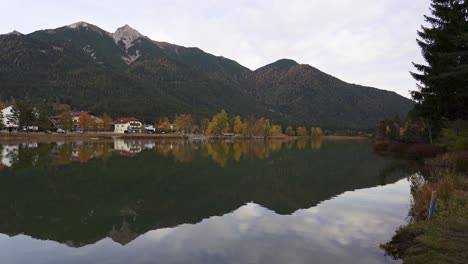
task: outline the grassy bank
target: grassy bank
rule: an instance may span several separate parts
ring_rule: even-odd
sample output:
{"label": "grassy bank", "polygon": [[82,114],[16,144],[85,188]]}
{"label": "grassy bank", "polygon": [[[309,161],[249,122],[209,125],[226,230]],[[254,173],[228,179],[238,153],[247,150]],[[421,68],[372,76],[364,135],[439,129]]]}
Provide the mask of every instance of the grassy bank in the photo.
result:
{"label": "grassy bank", "polygon": [[[388,253],[396,258],[401,258],[404,264],[427,264],[436,263],[440,264],[457,263],[464,264],[468,263],[468,152],[453,152],[443,154],[431,160],[426,161],[429,176],[425,178],[417,177],[412,178],[412,191],[413,197],[410,224],[400,227],[391,241],[382,246]],[[433,220],[428,220],[428,209],[433,189],[437,192],[437,197],[435,214]]]}
{"label": "grassy bank", "polygon": [[409,159],[419,159],[432,158],[445,152],[445,148],[440,146],[430,144],[416,143],[409,143],[394,141],[381,140],[374,143],[374,151],[378,152],[379,154],[386,155],[403,157]]}

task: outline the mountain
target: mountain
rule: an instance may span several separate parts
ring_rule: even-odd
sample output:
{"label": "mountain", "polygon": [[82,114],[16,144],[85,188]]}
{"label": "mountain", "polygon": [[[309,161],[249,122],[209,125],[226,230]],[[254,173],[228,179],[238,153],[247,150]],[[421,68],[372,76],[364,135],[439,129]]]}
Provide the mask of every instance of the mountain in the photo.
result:
{"label": "mountain", "polygon": [[346,83],[309,65],[299,64],[292,60],[283,59],[258,69],[253,73],[252,78],[254,85],[253,95],[265,105],[295,119],[296,122],[302,122],[330,127],[353,127],[358,124],[370,127],[383,117],[393,113],[401,115],[411,109],[413,104],[411,100],[405,99],[396,93],[358,85]]}
{"label": "mountain", "polygon": [[119,28],[113,34],[87,22],[78,22],[61,28],[41,30],[25,35],[16,33],[0,35],[0,98],[27,97],[52,103],[67,104],[76,109],[88,109],[99,113],[106,112],[116,116],[137,116],[150,123],[162,117],[187,112],[202,116],[209,116],[223,108],[231,114],[265,116],[277,122],[295,125],[316,125],[332,128],[372,128],[380,119],[397,116],[404,117],[413,106],[413,102],[392,92],[347,83],[307,65],[284,59],[252,71],[233,60],[207,53],[198,48],[191,48],[153,40],[127,25]]}

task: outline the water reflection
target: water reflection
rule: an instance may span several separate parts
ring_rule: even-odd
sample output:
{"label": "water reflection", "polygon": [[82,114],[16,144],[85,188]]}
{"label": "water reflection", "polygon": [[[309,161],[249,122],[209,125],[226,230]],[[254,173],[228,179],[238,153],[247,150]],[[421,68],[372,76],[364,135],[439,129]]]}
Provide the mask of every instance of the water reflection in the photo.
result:
{"label": "water reflection", "polygon": [[388,239],[407,213],[407,182],[355,192],[347,191],[396,182],[407,175],[404,163],[375,156],[368,142],[345,141],[341,142],[326,141],[319,143],[307,141],[214,141],[206,142],[125,140],[117,139],[112,141],[95,141],[1,146],[3,168],[0,172],[0,234],[0,263],[29,263],[33,258],[36,263],[85,263],[89,262],[144,263],[159,259],[163,262],[236,263],[291,263],[296,262],[339,263],[347,257],[359,259],[361,263],[382,263],[387,261],[378,250],[378,243]]}
{"label": "water reflection", "polygon": [[[393,263],[392,259],[386,258],[376,245],[390,239],[392,232],[404,221],[409,202],[409,183],[405,180],[387,186],[360,190],[346,193],[308,209],[299,210],[290,215],[279,215],[255,203],[248,203],[228,214],[208,218],[196,224],[186,224],[171,228],[164,228],[147,232],[123,247],[107,238],[91,245],[77,249],[50,241],[35,240],[23,235],[10,238],[0,234],[0,260],[9,260],[1,263],[29,263],[33,255],[35,263],[154,263],[154,261],[166,263],[321,263]],[[128,231],[130,226],[124,224],[122,228]],[[115,230],[111,230],[110,235],[115,240],[114,234]],[[118,230],[120,236],[126,231]]]}
{"label": "water reflection", "polygon": [[[80,162],[87,162],[99,158],[107,159],[114,154],[126,157],[133,157],[138,156],[143,150],[154,150],[162,154],[167,158],[170,154],[176,160],[182,162],[189,162],[195,159],[197,155],[209,157],[222,168],[230,158],[238,162],[242,159],[267,159],[272,152],[279,151],[284,148],[291,149],[296,147],[301,150],[308,148],[318,150],[322,144],[320,139],[309,140],[305,139],[300,139],[296,141],[283,141],[279,140],[269,141],[258,140],[254,141],[162,141],[117,138],[111,141],[106,140],[100,141],[96,140],[92,141],[58,142],[49,144],[51,154],[56,160],[56,162],[62,164],[75,161]],[[33,149],[38,149],[39,143],[27,143],[29,144],[4,145],[0,145],[1,151],[1,163],[0,168],[11,167],[20,161],[18,157],[20,148],[24,152]],[[28,162],[23,159],[23,163]]]}

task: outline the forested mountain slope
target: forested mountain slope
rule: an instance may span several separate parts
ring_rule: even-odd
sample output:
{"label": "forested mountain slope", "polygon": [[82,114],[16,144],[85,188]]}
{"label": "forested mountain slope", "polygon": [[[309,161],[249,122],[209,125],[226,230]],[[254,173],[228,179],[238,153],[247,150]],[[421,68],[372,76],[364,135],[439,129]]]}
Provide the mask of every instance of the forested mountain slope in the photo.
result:
{"label": "forested mountain slope", "polygon": [[152,40],[126,25],[111,33],[85,22],[77,23],[55,29],[40,30],[27,35],[17,34],[0,35],[0,97],[5,100],[13,97],[20,98],[25,96],[50,103],[69,104],[72,108],[92,110],[99,113],[106,112],[114,116],[137,116],[149,122],[179,113],[191,113],[201,116],[208,116],[224,108],[230,114],[265,116],[283,124],[312,125],[334,128],[366,128],[374,126],[378,120],[397,115],[403,118],[413,106],[413,102],[392,92],[347,83],[307,65],[302,65],[290,60],[282,60],[253,71],[232,60],[207,53],[198,48],[190,48]]}

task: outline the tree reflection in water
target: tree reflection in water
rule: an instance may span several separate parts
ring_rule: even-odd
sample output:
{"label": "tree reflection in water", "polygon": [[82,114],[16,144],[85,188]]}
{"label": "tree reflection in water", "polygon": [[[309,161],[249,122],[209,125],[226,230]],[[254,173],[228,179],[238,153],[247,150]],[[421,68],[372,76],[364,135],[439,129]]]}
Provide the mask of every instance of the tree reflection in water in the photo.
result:
{"label": "tree reflection in water", "polygon": [[111,141],[58,142],[46,144],[1,145],[2,165],[0,172],[0,233],[11,235],[26,234],[35,238],[53,240],[74,247],[84,246],[108,237],[122,244],[128,243],[147,231],[190,223],[197,223],[208,217],[227,214],[252,201],[279,214],[291,214],[302,208],[309,208],[324,200],[347,191],[393,182],[407,175],[403,162],[380,158],[373,153],[369,142],[347,141],[340,142],[328,141],[321,142],[304,140],[294,141],[158,141],[118,139]]}

